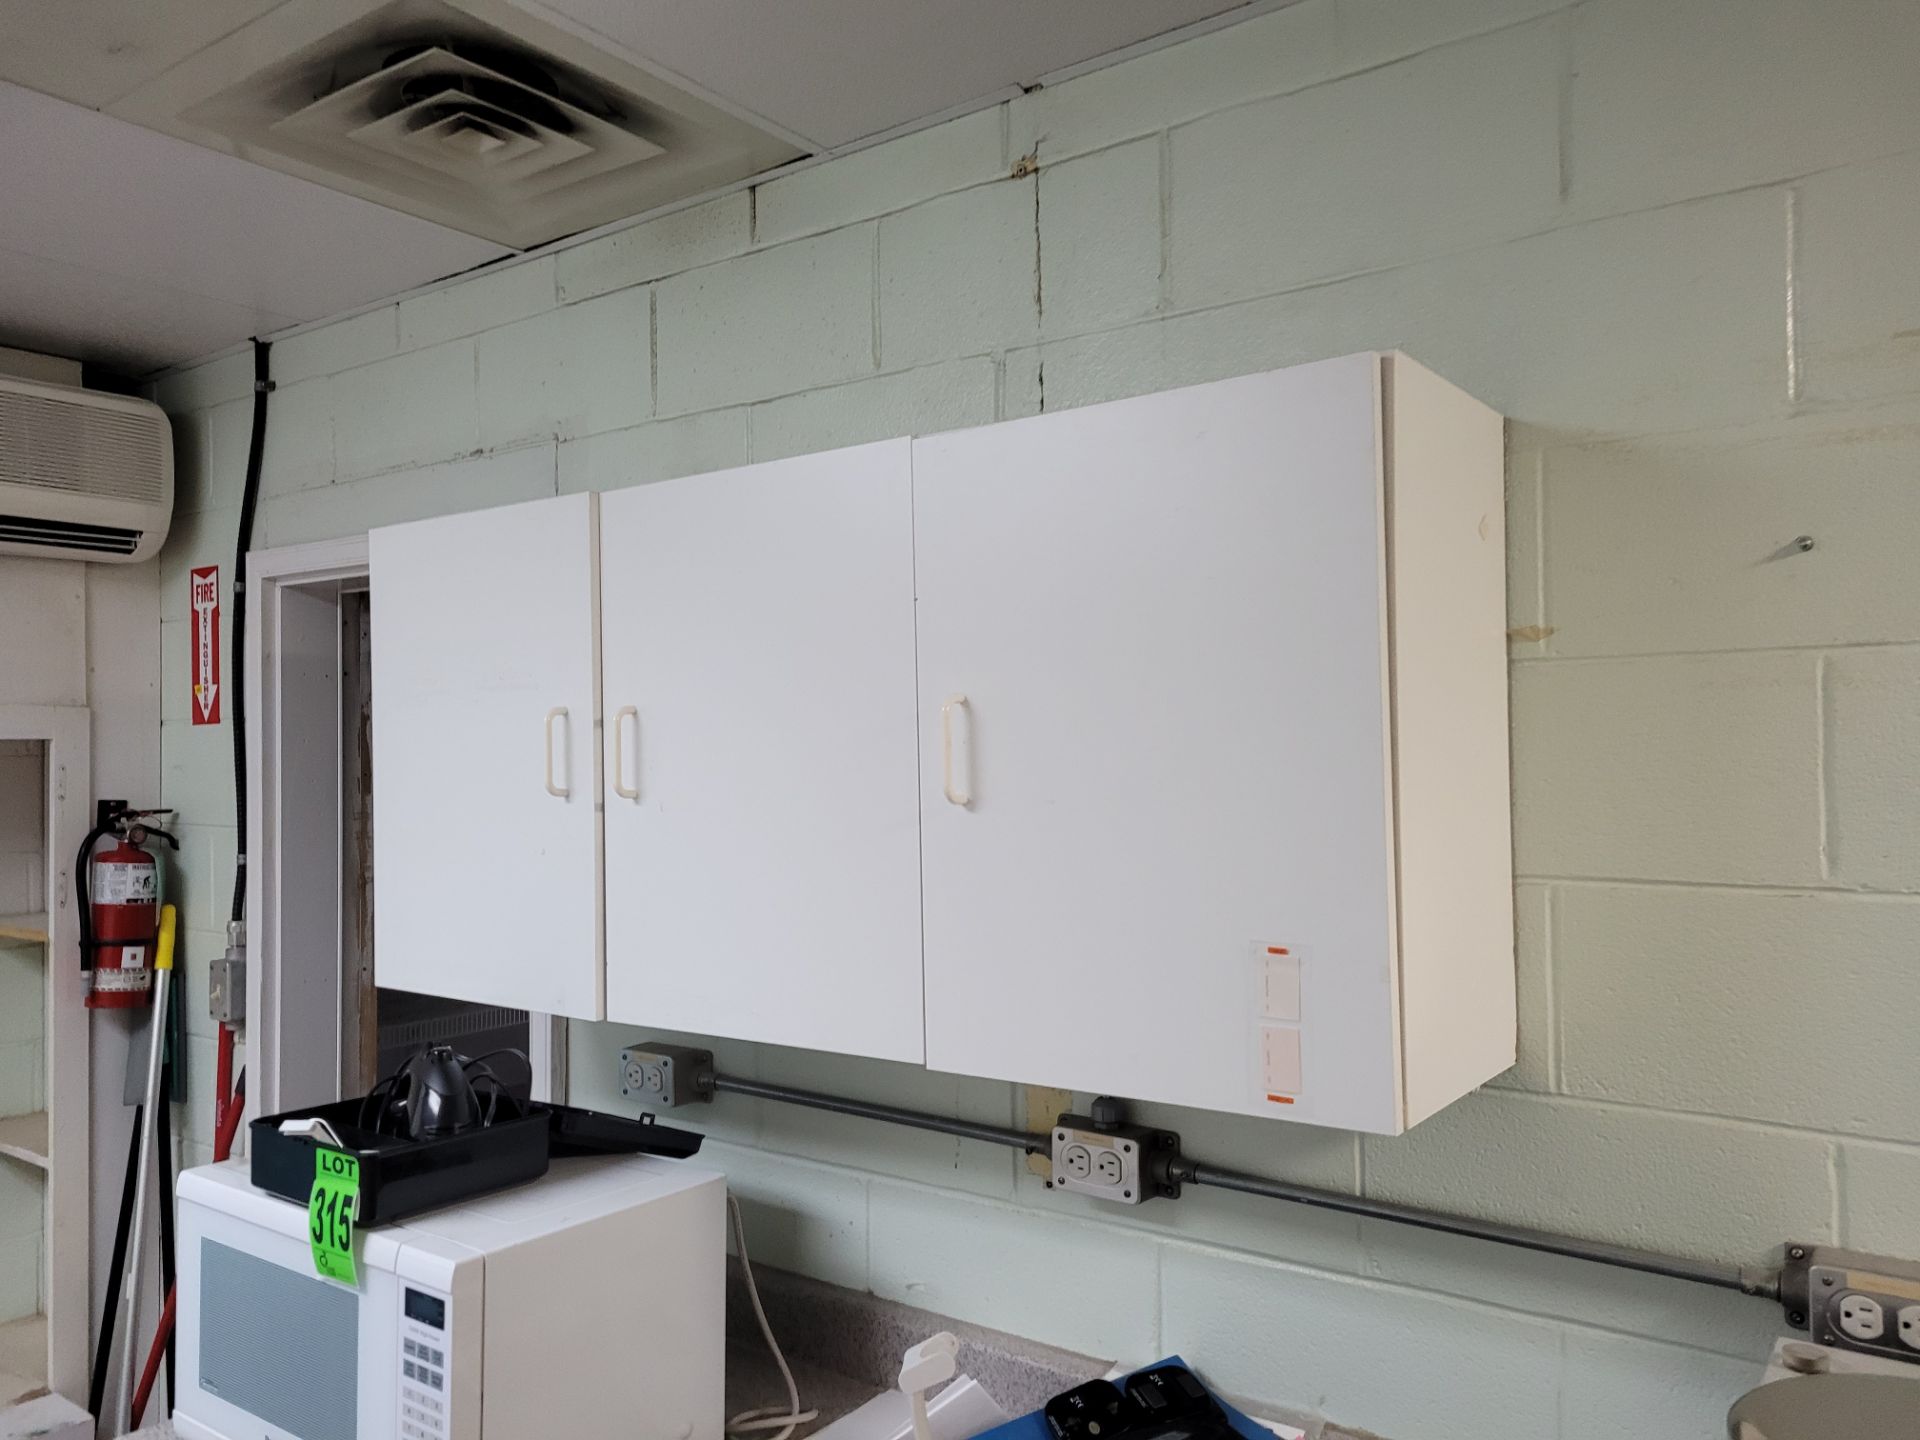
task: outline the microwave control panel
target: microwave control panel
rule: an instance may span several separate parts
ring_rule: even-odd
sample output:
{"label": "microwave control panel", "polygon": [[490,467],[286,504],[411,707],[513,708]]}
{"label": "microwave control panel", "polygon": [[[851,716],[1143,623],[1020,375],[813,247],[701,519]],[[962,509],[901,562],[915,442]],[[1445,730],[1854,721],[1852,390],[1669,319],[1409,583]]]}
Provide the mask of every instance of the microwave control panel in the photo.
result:
{"label": "microwave control panel", "polygon": [[410,1285],[402,1285],[402,1312],[399,1325],[400,1351],[395,1358],[400,1370],[398,1434],[404,1440],[444,1440],[449,1433],[447,1416],[449,1343],[448,1320],[448,1297]]}

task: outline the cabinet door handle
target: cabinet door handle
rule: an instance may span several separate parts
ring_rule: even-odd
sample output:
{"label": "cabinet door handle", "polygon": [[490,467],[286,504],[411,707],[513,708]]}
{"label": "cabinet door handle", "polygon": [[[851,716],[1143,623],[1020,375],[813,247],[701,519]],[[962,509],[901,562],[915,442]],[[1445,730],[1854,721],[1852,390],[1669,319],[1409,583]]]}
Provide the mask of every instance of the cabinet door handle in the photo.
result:
{"label": "cabinet door handle", "polygon": [[549,794],[559,798],[569,798],[570,786],[556,785],[554,777],[554,721],[567,719],[568,708],[557,706],[548,710],[545,721],[545,788]]}
{"label": "cabinet door handle", "polygon": [[637,707],[625,706],[618,710],[615,719],[614,758],[614,787],[616,794],[622,798],[638,801],[640,797],[637,785],[629,787],[625,782],[624,758],[625,754],[623,722],[629,717],[633,718],[637,752],[638,746],[638,730]]}
{"label": "cabinet door handle", "polygon": [[[967,807],[971,805],[971,719],[968,699],[963,693],[949,696],[941,708],[941,732],[943,791],[946,800],[953,805]],[[955,749],[953,715],[956,709],[965,712],[966,724],[959,744],[961,783],[957,789],[955,781]]]}

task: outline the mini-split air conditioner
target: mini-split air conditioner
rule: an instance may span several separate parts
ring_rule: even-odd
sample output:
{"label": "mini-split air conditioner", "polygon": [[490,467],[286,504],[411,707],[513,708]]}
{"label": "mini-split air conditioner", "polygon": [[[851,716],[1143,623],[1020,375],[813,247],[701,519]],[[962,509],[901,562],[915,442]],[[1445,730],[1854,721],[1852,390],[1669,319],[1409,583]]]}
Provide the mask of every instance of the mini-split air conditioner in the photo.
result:
{"label": "mini-split air conditioner", "polygon": [[174,499],[173,453],[168,418],[155,404],[133,398],[0,376],[0,553],[104,562],[139,562],[156,555],[167,536]]}

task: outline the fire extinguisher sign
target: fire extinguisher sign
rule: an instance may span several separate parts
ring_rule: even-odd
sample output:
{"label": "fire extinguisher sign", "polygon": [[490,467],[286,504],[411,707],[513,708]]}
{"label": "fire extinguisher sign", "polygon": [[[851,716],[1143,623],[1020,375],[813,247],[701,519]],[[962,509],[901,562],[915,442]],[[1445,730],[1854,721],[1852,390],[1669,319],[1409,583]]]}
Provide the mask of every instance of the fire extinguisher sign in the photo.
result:
{"label": "fire extinguisher sign", "polygon": [[192,665],[192,724],[211,725],[220,723],[219,690],[219,578],[217,565],[194,568],[190,572],[193,652]]}

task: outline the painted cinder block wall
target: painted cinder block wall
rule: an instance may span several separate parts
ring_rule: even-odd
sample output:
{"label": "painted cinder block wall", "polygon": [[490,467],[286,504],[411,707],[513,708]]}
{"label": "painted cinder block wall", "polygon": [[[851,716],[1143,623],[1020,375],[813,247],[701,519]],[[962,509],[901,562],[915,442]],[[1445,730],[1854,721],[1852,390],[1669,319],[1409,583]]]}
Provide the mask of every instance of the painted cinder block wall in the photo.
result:
{"label": "painted cinder block wall", "polygon": [[[894,435],[983,423],[1373,347],[1400,346],[1507,414],[1521,1063],[1492,1086],[1396,1140],[1185,1112],[1157,1112],[1201,1156],[1314,1184],[1694,1255],[1760,1262],[1788,1235],[1920,1254],[1920,1041],[1920,568],[1920,115],[1911,86],[1920,8],[1890,0],[1427,0],[1303,0],[1295,6],[853,156],[280,342],[258,539],[284,546],[432,513],[651,480]],[[1228,1390],[1408,1440],[1707,1436],[1757,1372],[1779,1312],[1741,1297],[1220,1194],[1120,1215],[1050,1193],[1007,1151],[728,1098],[700,1120],[744,1196],[759,1257],[834,1281],[1116,1358],[1183,1350]],[[164,801],[183,810],[190,960],[217,954],[234,844],[227,733],[188,725],[187,569],[229,559],[247,434],[249,361],[238,354],[162,378],[156,391],[180,427],[182,508],[163,562]],[[718,1044],[728,1070],[1024,1124],[1019,1088],[769,1047]],[[580,1025],[572,1038],[574,1098],[616,1110],[615,1054],[633,1027]],[[211,1029],[196,1003],[193,1082],[209,1094]]]}

